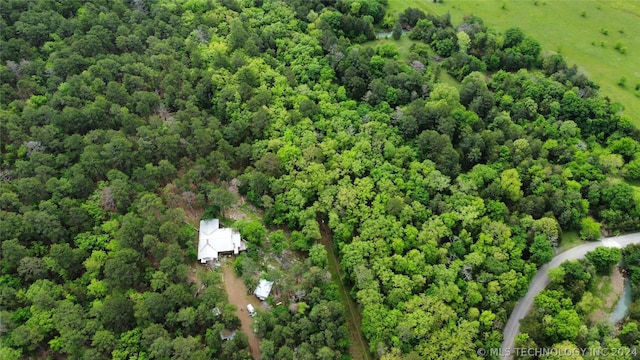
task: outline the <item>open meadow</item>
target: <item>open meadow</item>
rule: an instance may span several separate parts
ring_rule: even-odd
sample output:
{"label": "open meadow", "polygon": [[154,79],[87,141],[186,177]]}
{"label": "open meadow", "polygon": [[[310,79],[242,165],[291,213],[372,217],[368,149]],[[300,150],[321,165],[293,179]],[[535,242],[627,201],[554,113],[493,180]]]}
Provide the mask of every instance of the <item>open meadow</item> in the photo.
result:
{"label": "open meadow", "polygon": [[601,91],[613,101],[623,104],[627,115],[635,125],[640,127],[640,35],[640,1],[635,0],[579,1],[530,0],[518,1],[490,0],[445,0],[441,3],[423,0],[390,0],[389,11],[400,12],[409,7],[415,7],[427,12],[439,14],[450,13],[454,26],[459,23],[465,15],[472,14],[481,17],[488,26],[502,32],[511,27],[519,27],[540,42],[545,52],[557,52],[562,54],[569,65],[577,64],[589,77],[601,86]]}

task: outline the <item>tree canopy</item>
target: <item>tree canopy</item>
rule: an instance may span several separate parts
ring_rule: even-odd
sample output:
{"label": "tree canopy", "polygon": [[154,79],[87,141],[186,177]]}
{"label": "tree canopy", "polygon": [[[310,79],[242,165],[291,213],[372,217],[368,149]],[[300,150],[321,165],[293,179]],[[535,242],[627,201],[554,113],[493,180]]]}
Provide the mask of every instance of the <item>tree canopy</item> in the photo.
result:
{"label": "tree canopy", "polygon": [[[476,348],[498,348],[503,324],[538,267],[547,262],[565,231],[582,231],[585,238],[595,238],[595,222],[605,230],[630,231],[640,227],[640,202],[635,188],[624,180],[637,180],[640,134],[615,104],[575,66],[568,66],[559,54],[544,56],[539,43],[516,28],[499,34],[471,15],[454,27],[448,14],[440,16],[409,8],[401,14],[388,13],[383,0],[298,1],[261,0],[169,1],[14,1],[2,3],[0,42],[0,201],[2,358],[49,356],[63,358],[196,358],[249,359],[246,336],[222,343],[220,331],[238,329],[239,322],[221,289],[217,272],[194,279],[190,271],[196,263],[196,224],[201,214],[224,217],[237,196],[227,190],[231,183],[264,217],[241,222],[251,249],[236,265],[251,274],[251,259],[289,249],[309,258],[285,275],[281,292],[287,304],[259,316],[264,358],[341,358],[347,350],[344,304],[327,276],[328,248],[317,244],[325,236],[339,257],[341,273],[362,318],[361,331],[375,357],[478,359]],[[570,346],[580,314],[556,293],[547,293],[544,303],[551,318],[531,339],[547,339],[550,345]],[[573,294],[584,294],[593,269],[566,265],[563,280]],[[398,24],[409,33],[407,50],[375,40],[375,29]],[[619,340],[626,344],[638,342],[633,325],[627,325]],[[459,87],[439,81],[443,69],[460,82]],[[616,259],[601,253],[592,264],[603,267]]]}

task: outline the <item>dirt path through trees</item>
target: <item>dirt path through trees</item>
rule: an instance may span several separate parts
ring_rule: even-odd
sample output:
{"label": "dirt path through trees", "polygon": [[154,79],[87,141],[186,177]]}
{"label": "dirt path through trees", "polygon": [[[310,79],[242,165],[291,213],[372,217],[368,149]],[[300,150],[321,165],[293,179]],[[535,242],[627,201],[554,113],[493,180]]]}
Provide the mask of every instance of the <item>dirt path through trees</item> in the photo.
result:
{"label": "dirt path through trees", "polygon": [[246,334],[254,360],[261,360],[259,345],[260,346],[259,340],[253,331],[252,324],[252,318],[250,317],[246,308],[247,304],[251,304],[258,310],[261,306],[260,301],[252,295],[247,295],[247,290],[244,284],[240,278],[236,276],[230,263],[226,263],[222,266],[223,272],[223,279],[229,302],[237,307],[236,314],[241,322],[241,331]]}
{"label": "dirt path through trees", "polygon": [[350,296],[347,288],[344,284],[342,280],[339,262],[335,253],[331,233],[326,224],[320,223],[322,237],[320,243],[324,245],[328,254],[328,258],[329,270],[333,279],[337,283],[341,300],[345,307],[346,322],[350,337],[351,343],[349,351],[354,360],[371,360],[368,344],[361,333],[361,324],[362,320],[356,304]]}

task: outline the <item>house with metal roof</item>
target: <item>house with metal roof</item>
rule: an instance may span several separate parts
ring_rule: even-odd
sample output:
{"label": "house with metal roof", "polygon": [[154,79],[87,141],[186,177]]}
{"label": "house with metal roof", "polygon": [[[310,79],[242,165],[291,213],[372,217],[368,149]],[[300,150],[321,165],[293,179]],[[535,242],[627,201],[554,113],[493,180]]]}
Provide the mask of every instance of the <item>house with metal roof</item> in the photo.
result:
{"label": "house with metal roof", "polygon": [[233,254],[237,255],[240,251],[246,250],[246,243],[241,239],[241,235],[237,230],[229,228],[220,228],[219,219],[213,219],[209,220],[203,220],[200,222],[198,252],[198,259],[204,264],[210,261],[217,261],[221,254]]}

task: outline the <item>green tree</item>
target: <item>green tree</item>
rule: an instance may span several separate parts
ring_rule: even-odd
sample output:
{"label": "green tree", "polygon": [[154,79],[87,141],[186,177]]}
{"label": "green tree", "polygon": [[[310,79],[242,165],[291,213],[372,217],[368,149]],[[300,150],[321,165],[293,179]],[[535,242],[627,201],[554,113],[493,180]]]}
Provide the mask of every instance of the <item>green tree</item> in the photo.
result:
{"label": "green tree", "polygon": [[139,264],[140,254],[136,251],[132,249],[120,249],[109,254],[109,255],[105,263],[104,274],[105,272],[105,280],[110,288],[115,289],[128,289],[137,286],[140,280],[140,275]]}
{"label": "green tree", "polygon": [[135,323],[133,313],[133,303],[122,294],[115,293],[106,298],[100,313],[101,323],[108,329],[112,331],[117,335],[123,333],[128,329],[132,328]]}
{"label": "green tree", "polygon": [[561,342],[554,344],[550,350],[550,355],[545,354],[540,358],[546,360],[557,360],[564,359],[579,360],[583,360],[583,358],[580,354],[580,349],[572,342],[568,340],[565,340]]}
{"label": "green tree", "polygon": [[324,246],[325,245],[319,244],[314,244],[309,250],[309,259],[313,265],[326,269],[328,265],[328,258],[327,251]]}
{"label": "green tree", "polygon": [[194,359],[203,360],[208,358],[207,354],[204,349],[203,346],[198,339],[188,336],[187,338],[181,337],[177,337],[172,341],[173,349],[173,356],[170,358],[173,360],[181,360]]}
{"label": "green tree", "polygon": [[17,269],[18,273],[25,281],[29,282],[46,277],[47,271],[45,265],[42,259],[35,257],[23,257],[20,261]]}
{"label": "green tree", "polygon": [[213,215],[216,217],[224,216],[224,212],[235,204],[236,200],[232,193],[226,189],[218,187],[215,187],[209,191],[207,197],[209,200],[211,205],[219,211],[219,215]]}
{"label": "green tree", "polygon": [[22,259],[26,257],[30,254],[29,250],[16,239],[10,239],[2,242],[2,257],[3,273],[12,273],[17,270],[20,263]]}
{"label": "green tree", "polygon": [[253,221],[248,221],[236,223],[236,225],[239,229],[242,236],[245,239],[249,242],[257,246],[261,247],[265,241],[266,235],[266,230],[264,226],[258,221],[252,220]]}
{"label": "green tree", "polygon": [[277,254],[281,254],[282,252],[286,247],[287,246],[286,241],[287,241],[286,236],[283,230],[278,230],[269,234],[269,242],[270,242],[273,249],[276,253]]}
{"label": "green tree", "polygon": [[624,177],[632,180],[636,180],[640,179],[640,155],[636,153],[635,158],[635,159],[626,164],[623,168]]}
{"label": "green tree", "polygon": [[394,40],[398,40],[401,38],[402,34],[402,27],[399,21],[395,23],[392,30],[392,37]]}
{"label": "green tree", "polygon": [[593,251],[587,254],[586,257],[595,267],[598,272],[602,274],[607,274],[611,271],[611,267],[619,262],[622,258],[621,252],[619,248],[614,248],[598,247]]}
{"label": "green tree", "polygon": [[581,222],[581,226],[580,237],[584,240],[593,241],[597,240],[601,237],[600,228],[600,224],[591,217],[585,217]]}
{"label": "green tree", "polygon": [[531,253],[531,258],[536,264],[540,266],[547,263],[552,259],[554,254],[554,250],[549,241],[543,234],[540,234],[535,236],[534,240],[529,250]]}
{"label": "green tree", "polygon": [[459,31],[456,35],[459,48],[460,52],[466,54],[471,42],[471,40],[469,36],[466,32],[462,31]]}
{"label": "green tree", "polygon": [[519,175],[516,169],[507,169],[502,172],[500,178],[500,186],[504,194],[508,199],[512,201],[516,201],[520,199],[523,195],[522,187],[522,183]]}
{"label": "green tree", "polygon": [[571,340],[576,338],[582,321],[574,309],[568,310],[563,309],[558,312],[547,325],[549,326],[546,331],[547,333],[556,343],[563,340]]}

